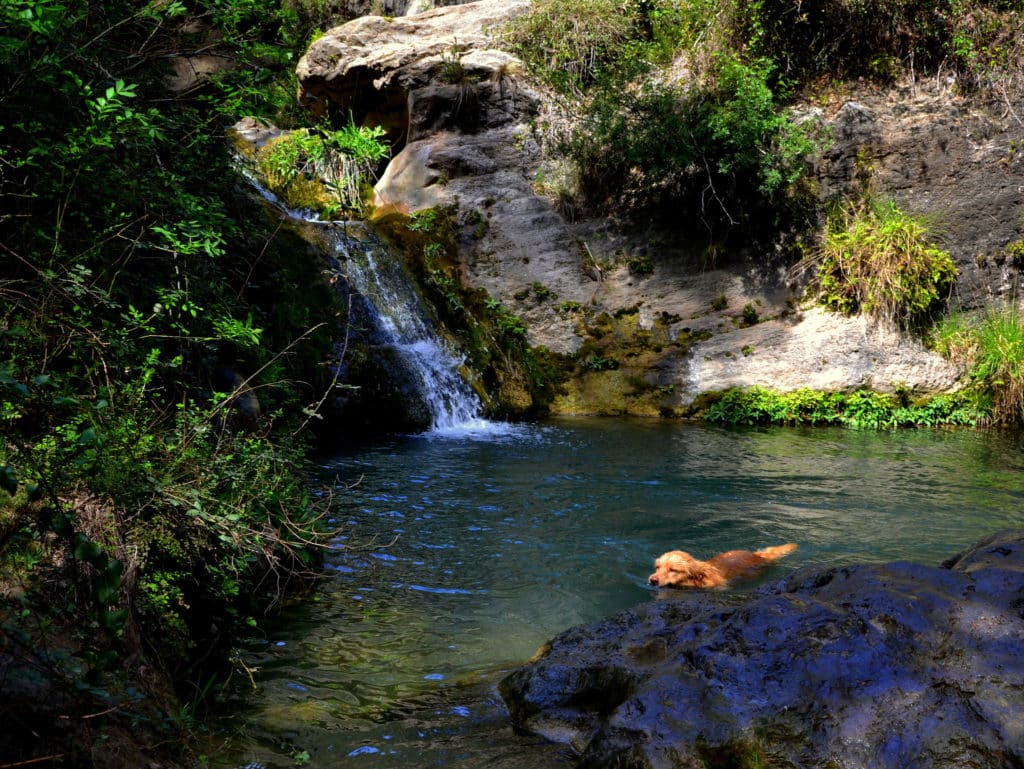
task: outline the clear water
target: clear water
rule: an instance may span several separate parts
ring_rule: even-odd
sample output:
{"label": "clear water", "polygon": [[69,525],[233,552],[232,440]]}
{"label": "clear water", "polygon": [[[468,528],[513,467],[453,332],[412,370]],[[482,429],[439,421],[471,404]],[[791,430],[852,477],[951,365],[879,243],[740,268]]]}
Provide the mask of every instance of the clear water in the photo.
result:
{"label": "clear water", "polygon": [[267,638],[252,639],[245,659],[256,668],[256,691],[235,703],[223,767],[255,760],[283,769],[299,761],[314,767],[493,767],[539,769],[570,766],[564,750],[512,734],[494,686],[505,672],[529,658],[542,643],[566,628],[653,599],[646,582],[654,558],[666,549],[682,548],[699,555],[796,541],[801,549],[761,579],[772,581],[799,567],[906,559],[935,564],[996,529],[1024,525],[1024,458],[1020,437],[967,431],[860,432],[836,429],[723,429],[663,421],[563,420],[532,426],[472,425],[350,449],[323,462],[324,476],[336,480],[342,535],[327,558],[328,577],[313,601],[286,612]]}

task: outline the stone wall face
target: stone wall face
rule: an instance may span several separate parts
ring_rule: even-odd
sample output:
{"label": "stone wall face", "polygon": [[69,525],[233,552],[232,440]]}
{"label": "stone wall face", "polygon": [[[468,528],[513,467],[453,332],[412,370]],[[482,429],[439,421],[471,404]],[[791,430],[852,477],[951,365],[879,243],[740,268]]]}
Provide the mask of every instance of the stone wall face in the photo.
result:
{"label": "stone wall face", "polygon": [[[612,221],[572,220],[547,196],[544,178],[556,167],[543,153],[537,127],[557,118],[544,91],[526,75],[520,62],[498,48],[494,30],[529,6],[527,0],[482,0],[398,19],[360,19],[331,31],[313,45],[299,66],[300,99],[316,112],[327,107],[387,126],[398,151],[375,189],[380,210],[410,212],[436,206],[457,205],[460,218],[460,273],[466,286],[483,289],[527,323],[529,343],[564,355],[616,361],[614,372],[578,367],[568,394],[555,398],[550,408],[559,413],[680,414],[702,393],[738,386],[848,390],[859,388],[932,394],[955,389],[962,372],[907,336],[808,308],[782,254],[772,245],[750,245],[710,260],[670,226],[626,227]],[[813,168],[822,201],[870,189],[933,221],[938,242],[954,256],[961,275],[951,304],[969,311],[1015,295],[1021,278],[1004,248],[1024,236],[1024,152],[1018,152],[1024,129],[1012,111],[966,101],[948,80],[928,80],[884,90],[861,89],[825,107],[803,108],[806,118],[821,121],[832,139]],[[612,339],[600,330],[626,313],[637,316],[629,331]],[[649,268],[639,273],[629,265],[642,259]]]}
{"label": "stone wall face", "polygon": [[1024,154],[1017,150],[1024,135],[1024,125],[1005,104],[974,102],[957,93],[953,81],[930,79],[880,92],[865,92],[846,101],[828,120],[833,144],[825,151],[816,168],[823,198],[851,193],[861,185],[859,179],[868,173],[874,192],[894,197],[906,211],[922,215],[932,223],[938,241],[954,256],[960,273],[955,303],[968,310],[986,305],[994,299],[1014,297],[1021,285],[1019,271],[1005,255],[1006,246],[1024,236]]}

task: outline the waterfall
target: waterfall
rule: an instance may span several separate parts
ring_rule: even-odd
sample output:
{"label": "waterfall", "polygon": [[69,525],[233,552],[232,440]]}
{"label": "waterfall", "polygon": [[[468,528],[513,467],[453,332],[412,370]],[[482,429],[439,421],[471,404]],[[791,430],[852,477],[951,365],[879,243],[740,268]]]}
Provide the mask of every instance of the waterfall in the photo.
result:
{"label": "waterfall", "polygon": [[242,158],[238,157],[239,172],[266,202],[302,227],[315,227],[321,235],[314,240],[326,243],[328,261],[354,292],[360,295],[381,342],[393,350],[406,365],[416,395],[430,415],[431,434],[463,435],[469,433],[483,437],[504,432],[502,427],[483,418],[481,402],[462,374],[464,360],[436,330],[431,311],[422,301],[400,258],[385,244],[378,240],[364,222],[328,222],[311,211],[291,209],[265,187]]}
{"label": "waterfall", "polygon": [[[417,379],[418,390],[432,415],[432,431],[441,432],[466,429],[486,424],[482,418],[480,401],[461,374],[464,361],[435,329],[427,311],[399,259],[360,224],[356,222],[332,230],[334,255],[351,288],[365,298],[375,318],[380,334],[409,364]],[[349,233],[359,230],[359,238]]]}

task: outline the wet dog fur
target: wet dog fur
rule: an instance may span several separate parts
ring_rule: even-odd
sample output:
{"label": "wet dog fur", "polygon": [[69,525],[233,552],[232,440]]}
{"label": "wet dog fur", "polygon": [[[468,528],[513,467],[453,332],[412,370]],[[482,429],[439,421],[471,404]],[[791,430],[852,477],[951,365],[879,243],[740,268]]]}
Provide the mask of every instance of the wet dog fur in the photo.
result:
{"label": "wet dog fur", "polygon": [[678,550],[667,552],[655,560],[655,572],[649,578],[650,585],[658,587],[689,588],[707,588],[724,587],[734,580],[752,577],[773,562],[795,551],[798,546],[793,543],[763,548],[757,551],[731,550],[717,555],[706,561],[700,560],[683,551]]}

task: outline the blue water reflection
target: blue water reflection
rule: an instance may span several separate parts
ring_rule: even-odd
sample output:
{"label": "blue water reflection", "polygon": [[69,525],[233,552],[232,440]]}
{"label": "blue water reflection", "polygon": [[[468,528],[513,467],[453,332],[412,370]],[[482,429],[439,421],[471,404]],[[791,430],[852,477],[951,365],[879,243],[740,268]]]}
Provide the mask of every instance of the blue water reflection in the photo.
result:
{"label": "blue water reflection", "polygon": [[505,671],[529,658],[540,644],[567,627],[652,599],[647,580],[654,556],[677,547],[704,556],[735,547],[752,548],[795,540],[801,548],[762,578],[770,581],[803,566],[910,560],[936,564],[994,529],[1024,525],[1024,457],[1018,437],[969,431],[860,432],[837,429],[726,429],[659,421],[563,420],[537,425],[478,425],[471,431],[396,438],[348,450],[323,461],[323,476],[337,481],[337,521],[347,522],[325,565],[330,575],[313,601],[289,611],[273,629],[274,642],[252,641],[246,658],[256,673],[257,692],[240,707],[227,760],[261,761],[269,767],[293,767],[295,754],[309,753],[309,767],[498,767],[522,769],[568,766],[565,753],[511,734],[493,686]]}

